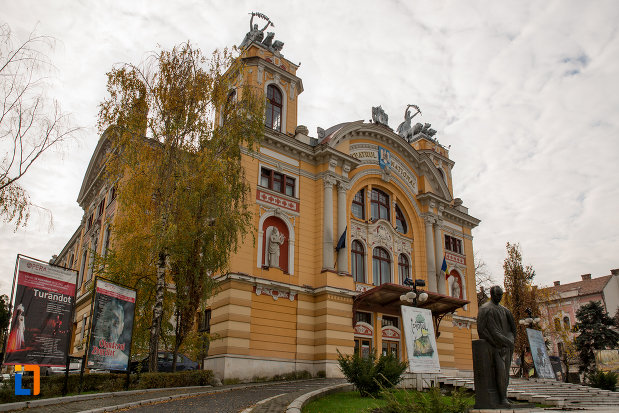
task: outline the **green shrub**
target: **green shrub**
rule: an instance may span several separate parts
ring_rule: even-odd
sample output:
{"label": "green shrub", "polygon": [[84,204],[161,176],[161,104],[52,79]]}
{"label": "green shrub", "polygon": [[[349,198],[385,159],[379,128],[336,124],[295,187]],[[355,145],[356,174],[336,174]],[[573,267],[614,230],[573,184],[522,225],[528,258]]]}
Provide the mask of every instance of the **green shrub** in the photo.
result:
{"label": "green shrub", "polygon": [[[139,377],[135,374],[130,375],[130,389],[162,388],[207,385],[213,380],[213,373],[209,370],[196,370],[173,373],[142,373]],[[64,375],[55,375],[51,376],[41,376],[40,381],[40,394],[36,396],[14,396],[14,381],[6,382],[0,389],[0,403],[5,403],[61,396],[64,385]],[[112,392],[125,390],[126,374],[102,373],[84,374],[81,393],[96,392]],[[77,394],[79,390],[79,374],[71,374],[68,378],[68,394]],[[32,388],[33,377],[23,377],[23,388]]]}
{"label": "green shrub", "polygon": [[404,362],[400,362],[393,354],[386,355],[382,355],[377,359],[375,351],[367,357],[363,357],[358,353],[351,355],[342,355],[338,350],[338,361],[341,371],[350,383],[354,384],[356,388],[360,393],[362,397],[375,396],[379,394],[382,388],[389,388],[394,386],[400,382],[402,374],[408,365]]}
{"label": "green shrub", "polygon": [[325,378],[326,376],[326,371],[324,370],[320,370],[316,373],[316,377],[319,378]]}
{"label": "green shrub", "polygon": [[611,391],[615,391],[618,380],[618,374],[611,371],[607,372],[599,371],[595,371],[587,375],[587,381],[590,386]]}
{"label": "green shrub", "polygon": [[374,410],[375,413],[407,413],[411,412],[422,413],[463,413],[469,410],[474,404],[474,398],[465,390],[460,388],[452,392],[450,396],[442,394],[440,388],[435,387],[425,392],[420,392],[415,390],[408,392],[398,392],[384,391],[383,395],[387,402],[387,406]]}

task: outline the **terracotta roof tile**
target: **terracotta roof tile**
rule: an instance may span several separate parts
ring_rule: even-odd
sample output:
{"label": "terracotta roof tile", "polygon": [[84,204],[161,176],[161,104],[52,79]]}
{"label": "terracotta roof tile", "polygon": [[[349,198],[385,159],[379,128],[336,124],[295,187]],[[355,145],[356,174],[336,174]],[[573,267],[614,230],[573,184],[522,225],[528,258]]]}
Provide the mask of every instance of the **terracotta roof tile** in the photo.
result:
{"label": "terracotta roof tile", "polygon": [[559,293],[575,290],[578,290],[578,295],[580,296],[592,294],[601,293],[603,289],[612,276],[608,275],[588,280],[581,281],[550,287],[555,289]]}

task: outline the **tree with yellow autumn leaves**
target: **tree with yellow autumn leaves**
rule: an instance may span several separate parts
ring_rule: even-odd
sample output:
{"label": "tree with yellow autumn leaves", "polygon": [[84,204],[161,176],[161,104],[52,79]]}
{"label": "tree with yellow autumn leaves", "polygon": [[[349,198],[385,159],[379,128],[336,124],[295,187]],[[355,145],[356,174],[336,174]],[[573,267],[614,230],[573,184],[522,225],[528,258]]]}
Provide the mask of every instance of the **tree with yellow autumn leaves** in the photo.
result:
{"label": "tree with yellow autumn leaves", "polygon": [[195,316],[201,305],[214,292],[215,284],[211,275],[225,272],[231,254],[250,229],[252,216],[248,209],[249,188],[241,163],[241,147],[253,149],[263,130],[263,95],[233,82],[238,80],[241,62],[231,51],[215,52],[208,59],[188,42],[170,49],[154,53],[140,65],[124,64],[113,68],[108,74],[108,97],[100,106],[99,127],[112,142],[106,166],[107,179],[117,186],[118,204],[112,229],[112,246],[104,262],[104,275],[138,289],[134,334],[135,349],[149,351],[149,371],[156,371],[160,337],[174,337],[170,346],[176,353],[194,328]]}

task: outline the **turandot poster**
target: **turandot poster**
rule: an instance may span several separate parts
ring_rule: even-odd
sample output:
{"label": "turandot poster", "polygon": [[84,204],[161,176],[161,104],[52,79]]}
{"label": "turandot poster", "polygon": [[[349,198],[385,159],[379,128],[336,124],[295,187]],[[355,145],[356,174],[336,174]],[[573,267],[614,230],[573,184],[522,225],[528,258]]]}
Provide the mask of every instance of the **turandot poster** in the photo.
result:
{"label": "turandot poster", "polygon": [[136,295],[136,291],[98,278],[96,282],[95,298],[88,356],[87,367],[91,369],[119,370],[126,371],[128,367],[131,344]]}
{"label": "turandot poster", "polygon": [[539,377],[550,379],[556,379],[556,377],[548,355],[544,339],[541,331],[528,328],[526,329],[534,365]]}
{"label": "turandot poster", "polygon": [[70,340],[72,321],[71,319],[76,287],[76,272],[42,262],[18,256],[17,265],[17,283],[9,336],[7,342],[4,363],[9,365],[22,364],[34,364],[42,366],[66,366],[66,356]]}
{"label": "turandot poster", "polygon": [[407,306],[402,306],[402,324],[406,342],[409,365],[409,371],[415,373],[436,373],[440,372],[440,367],[431,311],[430,310]]}

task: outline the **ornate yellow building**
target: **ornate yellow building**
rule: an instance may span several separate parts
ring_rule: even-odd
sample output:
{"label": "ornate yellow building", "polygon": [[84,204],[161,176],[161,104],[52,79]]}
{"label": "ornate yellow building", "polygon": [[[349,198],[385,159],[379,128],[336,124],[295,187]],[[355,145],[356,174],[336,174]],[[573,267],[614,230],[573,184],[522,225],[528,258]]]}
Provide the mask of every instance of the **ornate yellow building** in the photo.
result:
{"label": "ornate yellow building", "polygon": [[[210,331],[222,338],[212,342],[204,365],[221,377],[246,379],[298,370],[325,371],[328,376],[338,376],[337,351],[350,354],[355,348],[364,351],[393,352],[406,360],[400,313],[400,295],[411,290],[402,283],[407,278],[426,280],[428,300],[418,306],[433,310],[442,370],[472,371],[471,341],[476,338],[475,319],[477,312],[475,289],[471,230],[479,223],[453,194],[452,171],[454,164],[445,148],[432,138],[434,131],[425,126],[410,127],[410,117],[399,129],[403,138],[382,122],[382,109],[374,108],[374,122],[346,122],[318,132],[318,138],[308,137],[308,129],[297,122],[298,97],[303,91],[302,80],[296,75],[298,67],[265,43],[246,42],[243,53],[244,71],[238,81],[263,89],[267,100],[265,133],[257,152],[245,151],[242,162],[255,200],[255,244],[249,239],[232,258],[230,273],[218,277],[222,289],[209,303]],[[448,266],[449,278],[441,269],[444,257]]]}
{"label": "ornate yellow building", "polygon": [[[237,81],[263,90],[267,101],[264,136],[256,152],[244,151],[242,162],[255,204],[255,244],[249,236],[231,260],[230,272],[218,277],[220,289],[201,318],[201,327],[220,337],[211,343],[204,367],[213,370],[218,377],[243,379],[306,370],[314,374],[324,370],[327,376],[340,376],[336,352],[393,352],[403,359],[407,359],[400,317],[401,295],[411,290],[403,284],[405,279],[424,279],[429,299],[417,305],[433,311],[442,372],[472,372],[471,340],[476,339],[475,318],[477,314],[471,229],[480,224],[453,194],[452,171],[454,164],[445,148],[434,139],[429,125],[411,125],[410,107],[396,134],[386,123],[386,116],[380,107],[373,109],[373,122],[345,122],[323,130],[319,128],[318,137],[310,137],[308,129],[297,122],[298,97],[303,91],[303,81],[296,75],[298,66],[283,57],[281,47],[270,35],[264,40],[250,37],[251,31],[242,45],[243,70]],[[54,262],[81,271],[73,343],[73,355],[82,355],[90,308],[87,288],[92,276],[91,250],[104,255],[109,243],[109,225],[115,206],[113,190],[106,187],[99,172],[107,140],[102,138],[91,160],[78,200],[85,212],[83,222]],[[445,258],[448,276],[441,268]]]}

